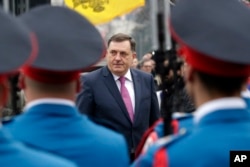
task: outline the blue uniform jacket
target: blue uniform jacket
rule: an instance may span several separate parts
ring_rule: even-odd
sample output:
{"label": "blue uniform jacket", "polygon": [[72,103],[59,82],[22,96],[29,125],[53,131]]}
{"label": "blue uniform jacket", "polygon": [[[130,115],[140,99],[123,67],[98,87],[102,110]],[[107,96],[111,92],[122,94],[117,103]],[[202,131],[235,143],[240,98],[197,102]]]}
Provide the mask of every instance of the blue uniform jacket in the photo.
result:
{"label": "blue uniform jacket", "polygon": [[11,122],[4,125],[12,134],[15,138],[32,147],[37,148],[51,152],[71,160],[81,167],[117,166],[126,167],[129,165],[129,160],[126,142],[123,136],[105,128],[92,123],[86,116],[80,114],[76,107],[74,106],[64,104],[40,103],[31,107],[21,115],[16,118]]}
{"label": "blue uniform jacket", "polygon": [[[194,124],[192,130],[188,130],[184,133],[166,137],[160,140],[148,150],[148,152],[137,159],[132,166],[139,167],[141,166],[146,167],[153,166],[162,167],[160,166],[169,167],[181,167],[185,166],[206,167],[217,166],[224,167],[228,167],[230,162],[230,150],[250,150],[250,114],[246,102],[239,98],[237,101],[229,101],[225,100],[223,104],[218,109],[211,107],[210,111],[202,115],[198,122],[194,117]],[[236,105],[240,103],[240,105]]]}
{"label": "blue uniform jacket", "polygon": [[[175,120],[176,124],[172,124],[174,131],[173,133],[178,133],[180,129],[184,128],[187,129],[192,129],[193,127],[193,115],[189,113],[186,113],[185,115],[177,117],[174,117],[173,120],[174,122]],[[164,131],[163,120],[157,124],[154,128],[154,130],[157,134],[158,138],[164,137]]]}
{"label": "blue uniform jacket", "polygon": [[31,149],[26,147],[22,144],[11,139],[7,133],[3,131],[4,130],[0,128],[0,166],[3,167],[60,167],[76,167],[75,165],[67,160],[57,157],[51,154],[45,153]]}
{"label": "blue uniform jacket", "polygon": [[[135,156],[136,158],[140,155],[144,153],[147,149],[149,147],[159,139],[163,137],[164,137],[164,122],[162,118],[157,121],[156,121],[154,125],[149,128],[144,134],[137,148]],[[193,114],[187,113],[184,114],[180,116],[173,117],[172,124],[173,130],[173,134],[174,134],[178,133],[181,129],[185,128],[186,129],[192,129],[193,127]]]}

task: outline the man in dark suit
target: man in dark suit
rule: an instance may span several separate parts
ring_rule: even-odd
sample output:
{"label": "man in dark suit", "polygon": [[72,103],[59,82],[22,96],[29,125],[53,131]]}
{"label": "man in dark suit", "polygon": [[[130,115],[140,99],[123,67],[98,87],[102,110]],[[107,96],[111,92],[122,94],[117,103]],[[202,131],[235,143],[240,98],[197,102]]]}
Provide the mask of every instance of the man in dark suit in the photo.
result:
{"label": "man in dark suit", "polygon": [[[133,158],[134,151],[146,129],[156,121],[160,117],[159,107],[155,90],[154,81],[152,75],[129,67],[131,67],[133,59],[136,57],[135,46],[135,41],[130,36],[120,33],[111,37],[108,42],[108,47],[106,55],[107,62],[107,66],[87,74],[82,77],[82,90],[77,98],[77,105],[82,113],[86,114],[96,122],[103,125],[116,130],[124,135],[127,141],[129,147],[130,155]],[[123,92],[121,88],[123,87],[120,81],[120,77],[125,76],[125,86],[129,95],[129,102],[123,100],[124,96],[122,96]],[[130,104],[130,107],[126,106]]]}

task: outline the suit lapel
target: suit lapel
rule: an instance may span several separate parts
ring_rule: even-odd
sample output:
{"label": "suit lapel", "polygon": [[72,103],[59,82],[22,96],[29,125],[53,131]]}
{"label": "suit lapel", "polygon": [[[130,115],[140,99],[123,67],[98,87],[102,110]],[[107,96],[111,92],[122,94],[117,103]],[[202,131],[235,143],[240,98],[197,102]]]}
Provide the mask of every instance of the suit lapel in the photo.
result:
{"label": "suit lapel", "polygon": [[131,69],[131,73],[133,80],[134,87],[135,101],[134,117],[134,122],[135,122],[140,112],[139,111],[139,105],[138,105],[140,100],[141,94],[141,87],[140,76],[138,76],[135,70]]}
{"label": "suit lapel", "polygon": [[102,71],[103,75],[103,79],[106,86],[110,92],[113,97],[120,107],[122,111],[126,117],[127,119],[131,121],[130,119],[124,103],[120,93],[116,84],[114,80],[113,76],[110,71],[109,71],[107,67],[104,67]]}

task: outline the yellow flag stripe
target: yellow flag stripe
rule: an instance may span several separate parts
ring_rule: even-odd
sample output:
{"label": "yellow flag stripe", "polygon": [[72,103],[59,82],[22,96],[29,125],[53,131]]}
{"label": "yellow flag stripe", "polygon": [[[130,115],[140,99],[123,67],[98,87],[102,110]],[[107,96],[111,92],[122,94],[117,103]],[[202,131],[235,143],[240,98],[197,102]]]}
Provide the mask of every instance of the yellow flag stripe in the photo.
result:
{"label": "yellow flag stripe", "polygon": [[83,15],[87,18],[94,24],[101,24],[110,21],[116,17],[126,14],[137,8],[145,5],[145,0],[64,0],[65,4],[69,7]]}

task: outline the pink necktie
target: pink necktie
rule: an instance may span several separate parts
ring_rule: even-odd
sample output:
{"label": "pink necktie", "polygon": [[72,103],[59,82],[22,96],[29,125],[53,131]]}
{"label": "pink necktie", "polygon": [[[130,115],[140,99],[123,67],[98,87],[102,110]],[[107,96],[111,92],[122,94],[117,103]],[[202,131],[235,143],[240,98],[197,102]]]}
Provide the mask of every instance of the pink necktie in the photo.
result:
{"label": "pink necktie", "polygon": [[122,97],[127,109],[129,115],[132,122],[133,122],[133,115],[134,117],[132,102],[128,91],[126,87],[125,86],[125,77],[123,76],[119,78],[119,80],[121,84],[121,91],[120,89]]}

